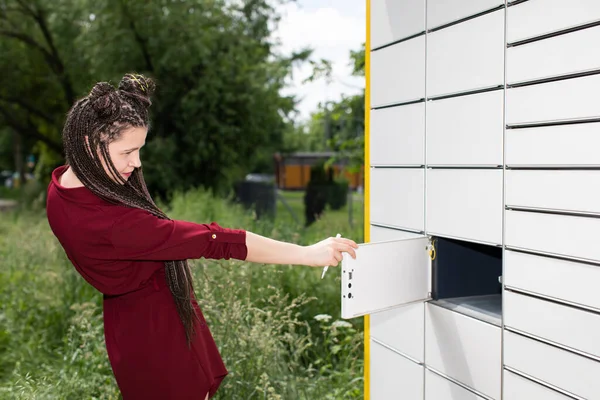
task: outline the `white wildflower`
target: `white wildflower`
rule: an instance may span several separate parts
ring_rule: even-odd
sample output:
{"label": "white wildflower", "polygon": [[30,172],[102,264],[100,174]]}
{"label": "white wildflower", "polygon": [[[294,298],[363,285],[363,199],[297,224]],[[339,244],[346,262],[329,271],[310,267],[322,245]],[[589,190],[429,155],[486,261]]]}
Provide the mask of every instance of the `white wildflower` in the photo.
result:
{"label": "white wildflower", "polygon": [[337,328],[351,328],[352,326],[352,324],[346,321],[338,320],[332,323],[332,327]]}
{"label": "white wildflower", "polygon": [[332,317],[330,315],[324,314],[319,314],[314,317],[315,320],[320,321],[328,322]]}

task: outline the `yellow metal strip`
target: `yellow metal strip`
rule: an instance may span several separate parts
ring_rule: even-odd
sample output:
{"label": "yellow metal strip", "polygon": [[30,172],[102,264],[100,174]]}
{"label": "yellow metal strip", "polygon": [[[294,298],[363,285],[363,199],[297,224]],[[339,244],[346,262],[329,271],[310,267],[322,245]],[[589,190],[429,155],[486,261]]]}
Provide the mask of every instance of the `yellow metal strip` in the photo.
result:
{"label": "yellow metal strip", "polygon": [[[364,127],[365,131],[364,150],[364,178],[365,182],[364,187],[364,242],[370,242],[370,140],[370,56],[371,22],[371,0],[366,0],[366,30],[365,53],[365,112]],[[364,316],[364,400],[370,400],[370,315]]]}

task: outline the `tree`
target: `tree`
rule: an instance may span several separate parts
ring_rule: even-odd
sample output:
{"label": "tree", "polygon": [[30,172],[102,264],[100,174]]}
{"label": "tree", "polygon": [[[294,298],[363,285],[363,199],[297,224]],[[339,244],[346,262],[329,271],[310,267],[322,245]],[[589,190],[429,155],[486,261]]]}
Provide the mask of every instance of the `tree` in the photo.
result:
{"label": "tree", "polygon": [[[286,135],[286,142],[288,146],[297,150],[312,151],[318,151],[329,150],[337,153],[328,161],[327,166],[339,160],[344,160],[348,162],[347,171],[352,172],[358,172],[364,164],[364,132],[365,98],[364,90],[360,95],[344,96],[339,100],[319,104],[318,109],[311,115],[311,119],[307,123],[297,126]],[[364,76],[365,60],[365,48],[363,44],[360,50],[350,52],[350,63],[353,68],[353,76]],[[331,76],[322,66],[319,70],[321,74],[318,78]],[[330,65],[326,62],[319,65]]]}
{"label": "tree", "polygon": [[19,134],[39,153],[42,167],[38,172],[47,177],[51,169],[63,160],[60,135],[66,112],[76,99],[85,95],[96,81],[109,81],[116,85],[123,73],[132,72],[147,74],[156,80],[158,86],[152,109],[152,123],[148,143],[143,155],[145,174],[152,191],[162,194],[178,189],[203,186],[218,190],[228,190],[232,181],[251,171],[262,171],[271,167],[271,156],[283,144],[283,137],[296,104],[296,98],[279,95],[293,66],[311,59],[311,51],[304,48],[288,57],[275,55],[271,30],[279,19],[271,0],[190,0],[173,2],[138,0],[56,0],[49,2],[38,0],[0,0],[0,80],[0,134],[6,128]]}

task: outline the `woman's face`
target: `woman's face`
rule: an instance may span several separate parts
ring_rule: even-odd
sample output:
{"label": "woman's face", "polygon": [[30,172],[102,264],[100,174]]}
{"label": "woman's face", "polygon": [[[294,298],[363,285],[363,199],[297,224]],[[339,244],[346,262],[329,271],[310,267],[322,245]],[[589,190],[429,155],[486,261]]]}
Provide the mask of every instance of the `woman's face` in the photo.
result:
{"label": "woman's face", "polygon": [[[123,179],[128,180],[134,170],[141,167],[140,150],[145,144],[147,133],[147,127],[132,127],[123,131],[119,139],[109,144],[108,147],[110,157],[116,169],[123,178]],[[112,177],[113,175],[103,161],[104,168],[108,175]]]}

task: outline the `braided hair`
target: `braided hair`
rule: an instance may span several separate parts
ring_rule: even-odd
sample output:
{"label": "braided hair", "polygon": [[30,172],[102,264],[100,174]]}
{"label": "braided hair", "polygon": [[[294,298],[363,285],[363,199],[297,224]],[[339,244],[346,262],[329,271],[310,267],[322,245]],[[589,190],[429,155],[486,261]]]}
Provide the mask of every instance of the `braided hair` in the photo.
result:
{"label": "braided hair", "polygon": [[[122,79],[117,89],[107,82],[98,82],[87,96],[77,101],[68,113],[63,132],[63,144],[66,155],[66,161],[77,177],[89,190],[102,199],[113,204],[142,209],[161,219],[170,219],[156,205],[150,195],[143,177],[142,168],[136,168],[129,179],[125,180],[118,172],[109,155],[109,144],[119,139],[124,130],[134,127],[149,127],[148,109],[151,104],[150,98],[156,86],[151,79],[141,75],[127,74]],[[193,286],[191,271],[186,260],[165,261],[166,276],[168,284],[175,301],[177,310],[185,329],[188,345],[195,333],[194,318],[198,317],[191,301]],[[104,164],[112,176],[107,174],[103,166]]]}

